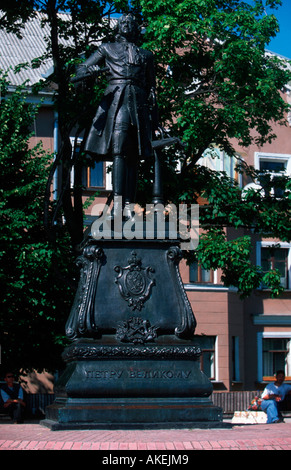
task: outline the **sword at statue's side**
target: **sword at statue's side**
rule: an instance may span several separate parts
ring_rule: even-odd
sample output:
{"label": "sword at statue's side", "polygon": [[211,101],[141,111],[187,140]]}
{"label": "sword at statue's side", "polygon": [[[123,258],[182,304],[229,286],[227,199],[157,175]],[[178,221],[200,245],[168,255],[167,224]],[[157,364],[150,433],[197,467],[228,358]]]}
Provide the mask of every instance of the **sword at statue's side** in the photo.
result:
{"label": "sword at statue's side", "polygon": [[183,148],[183,144],[178,137],[170,137],[164,138],[165,131],[160,127],[162,138],[158,139],[152,141],[152,147],[154,155],[154,174],[153,195],[152,204],[156,205],[159,204],[163,204],[162,176],[162,167],[160,155],[160,151],[165,148],[178,143]]}

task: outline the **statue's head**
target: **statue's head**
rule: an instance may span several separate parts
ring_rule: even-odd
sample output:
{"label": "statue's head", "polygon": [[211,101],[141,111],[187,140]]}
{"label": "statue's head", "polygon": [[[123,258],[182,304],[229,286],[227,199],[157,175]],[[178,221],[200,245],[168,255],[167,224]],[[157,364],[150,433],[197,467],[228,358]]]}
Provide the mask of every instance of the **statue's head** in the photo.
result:
{"label": "statue's head", "polygon": [[120,36],[124,37],[129,40],[134,41],[138,39],[140,32],[140,28],[137,21],[135,17],[132,13],[125,13],[119,18],[118,23],[118,31]]}

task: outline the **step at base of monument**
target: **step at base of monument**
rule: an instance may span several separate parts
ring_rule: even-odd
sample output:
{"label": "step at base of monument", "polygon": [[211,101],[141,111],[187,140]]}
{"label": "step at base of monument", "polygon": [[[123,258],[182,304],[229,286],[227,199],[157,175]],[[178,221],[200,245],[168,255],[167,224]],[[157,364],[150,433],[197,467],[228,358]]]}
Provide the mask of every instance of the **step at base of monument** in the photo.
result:
{"label": "step at base of monument", "polygon": [[41,422],[41,424],[53,430],[86,429],[151,429],[199,427],[210,427],[221,426],[223,413],[221,408],[214,406],[212,402],[207,398],[171,398],[117,399],[89,399],[75,398],[62,401],[57,399],[53,404],[47,407],[46,412],[46,419]]}

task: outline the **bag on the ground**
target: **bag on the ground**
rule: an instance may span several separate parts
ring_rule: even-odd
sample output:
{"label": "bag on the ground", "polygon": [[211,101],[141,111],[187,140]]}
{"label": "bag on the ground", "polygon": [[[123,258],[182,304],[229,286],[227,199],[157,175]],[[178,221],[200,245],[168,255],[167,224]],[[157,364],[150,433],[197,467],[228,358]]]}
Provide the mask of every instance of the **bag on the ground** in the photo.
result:
{"label": "bag on the ground", "polygon": [[256,396],[251,402],[251,403],[248,408],[248,410],[253,411],[261,411],[261,407],[262,399]]}

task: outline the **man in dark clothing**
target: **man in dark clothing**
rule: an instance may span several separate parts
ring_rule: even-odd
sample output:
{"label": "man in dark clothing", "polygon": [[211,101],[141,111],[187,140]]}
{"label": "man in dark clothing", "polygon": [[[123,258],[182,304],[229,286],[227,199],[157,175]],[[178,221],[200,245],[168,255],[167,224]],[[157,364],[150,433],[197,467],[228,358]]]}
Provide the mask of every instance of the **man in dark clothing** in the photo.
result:
{"label": "man in dark clothing", "polygon": [[[118,27],[118,34],[114,43],[103,44],[78,68],[76,80],[93,75],[98,64],[105,62],[107,73],[108,84],[101,102],[97,110],[84,150],[96,160],[113,160],[113,173],[112,180],[114,197],[121,196],[126,208],[134,201],[136,188],[138,163],[140,159],[147,158],[152,155],[152,141],[153,131],[158,128],[157,109],[155,98],[155,78],[153,53],[140,48],[136,44],[139,33],[139,28],[135,17],[131,14],[123,14],[119,20]],[[129,214],[129,210],[125,209],[124,215]]]}
{"label": "man in dark clothing", "polygon": [[4,408],[8,411],[9,415],[15,422],[19,423],[23,422],[23,412],[25,405],[23,398],[23,390],[19,384],[14,384],[14,377],[13,373],[9,372],[5,376],[5,384],[1,386],[1,396],[4,404]]}

